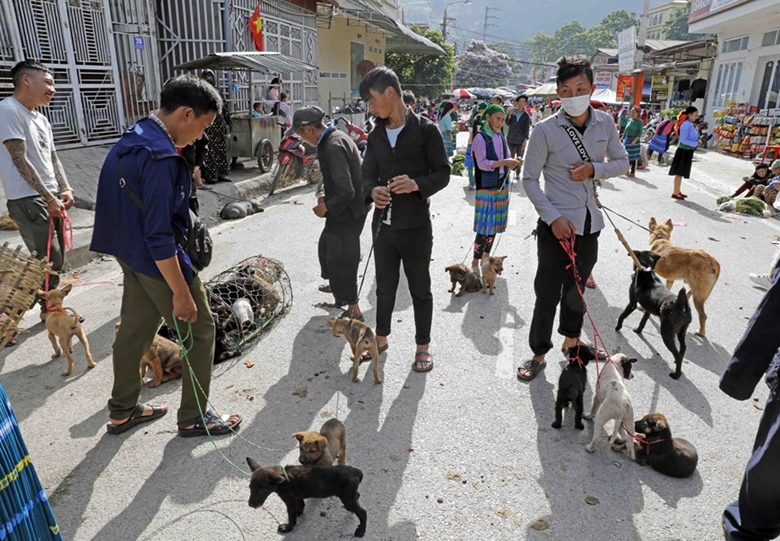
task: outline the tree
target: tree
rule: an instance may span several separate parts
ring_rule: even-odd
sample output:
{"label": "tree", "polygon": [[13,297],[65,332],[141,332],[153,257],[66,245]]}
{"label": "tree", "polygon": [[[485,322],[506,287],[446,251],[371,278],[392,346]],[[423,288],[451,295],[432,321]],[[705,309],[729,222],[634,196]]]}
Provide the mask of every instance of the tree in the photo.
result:
{"label": "tree", "polygon": [[482,41],[473,40],[465,52],[456,58],[457,71],[456,78],[458,86],[467,87],[494,87],[503,86],[512,74],[509,55],[492,50]]}
{"label": "tree", "polygon": [[621,9],[612,12],[605,16],[599,24],[589,28],[587,32],[590,43],[591,49],[588,53],[593,55],[598,48],[617,48],[617,40],[616,35],[624,29],[639,25],[639,21],[634,13]]}
{"label": "tree", "polygon": [[688,0],[687,5],[676,9],[672,12],[668,20],[664,23],[663,30],[664,38],[668,40],[678,40],[687,41],[703,39],[710,37],[708,34],[690,34],[688,30],[688,22],[691,6],[691,0]]}
{"label": "tree", "polygon": [[386,53],[385,64],[397,74],[404,90],[410,90],[417,96],[424,96],[435,97],[452,89],[452,80],[455,67],[454,45],[445,43],[442,34],[439,30],[429,29],[423,34],[418,25],[412,24],[410,28],[415,32],[425,37],[445,50],[445,55],[406,54]]}
{"label": "tree", "polygon": [[570,21],[559,28],[555,33],[552,40],[556,44],[558,57],[566,55],[580,55],[578,54],[590,55],[592,47],[588,35],[587,31],[578,21]]}

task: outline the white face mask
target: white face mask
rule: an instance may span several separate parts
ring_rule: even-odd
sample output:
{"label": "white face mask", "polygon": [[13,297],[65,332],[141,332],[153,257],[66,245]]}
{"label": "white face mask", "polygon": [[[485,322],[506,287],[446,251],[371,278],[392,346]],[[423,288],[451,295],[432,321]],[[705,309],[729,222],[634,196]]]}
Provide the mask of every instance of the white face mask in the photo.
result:
{"label": "white face mask", "polygon": [[561,106],[566,114],[572,117],[577,117],[584,114],[587,110],[590,104],[590,94],[575,97],[561,98]]}

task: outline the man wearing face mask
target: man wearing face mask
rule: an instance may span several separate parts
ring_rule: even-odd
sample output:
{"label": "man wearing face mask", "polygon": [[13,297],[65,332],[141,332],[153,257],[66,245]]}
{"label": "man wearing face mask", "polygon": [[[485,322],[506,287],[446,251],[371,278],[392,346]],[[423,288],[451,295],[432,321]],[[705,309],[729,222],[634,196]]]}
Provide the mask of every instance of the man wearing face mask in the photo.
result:
{"label": "man wearing face mask", "polygon": [[[561,111],[538,124],[532,132],[526,149],[522,180],[525,191],[540,217],[536,229],[538,264],[534,287],[536,297],[529,339],[534,356],[518,369],[518,378],[529,381],[545,367],[545,354],[553,348],[552,333],[557,306],[561,302],[559,333],[564,336],[563,351],[578,344],[583,320],[583,307],[571,269],[567,268],[570,260],[559,242],[564,239],[573,239],[581,290],[596,263],[598,256],[598,236],[605,222],[596,200],[595,181],[623,175],[629,170],[628,155],[620,139],[612,117],[608,114],[590,107],[590,98],[595,89],[591,64],[584,58],[564,57],[558,61],[557,92],[561,102]],[[545,180],[544,189],[539,180],[543,173]]]}

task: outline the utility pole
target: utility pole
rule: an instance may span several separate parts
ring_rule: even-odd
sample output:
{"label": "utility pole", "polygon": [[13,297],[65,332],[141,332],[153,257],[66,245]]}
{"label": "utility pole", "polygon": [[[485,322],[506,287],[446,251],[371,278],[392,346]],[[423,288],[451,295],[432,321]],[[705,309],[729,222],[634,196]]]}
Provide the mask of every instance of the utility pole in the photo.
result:
{"label": "utility pole", "polygon": [[489,15],[490,10],[498,11],[500,9],[496,7],[485,7],[485,15],[483,29],[483,42],[486,41],[487,31],[487,27],[491,26],[495,27],[495,24],[489,24],[488,21],[490,19],[498,19],[498,17]]}
{"label": "utility pole", "polygon": [[447,25],[449,20],[454,20],[454,18],[452,17],[448,17],[447,12],[447,7],[445,7],[442,23],[441,28],[442,26],[442,31],[443,41],[446,42],[447,32]]}
{"label": "utility pole", "polygon": [[632,102],[634,106],[639,106],[641,102],[644,84],[644,76],[642,71],[648,23],[648,13],[650,4],[650,0],[644,0],[643,7],[637,39],[637,50],[635,54],[635,60],[632,86],[633,96]]}

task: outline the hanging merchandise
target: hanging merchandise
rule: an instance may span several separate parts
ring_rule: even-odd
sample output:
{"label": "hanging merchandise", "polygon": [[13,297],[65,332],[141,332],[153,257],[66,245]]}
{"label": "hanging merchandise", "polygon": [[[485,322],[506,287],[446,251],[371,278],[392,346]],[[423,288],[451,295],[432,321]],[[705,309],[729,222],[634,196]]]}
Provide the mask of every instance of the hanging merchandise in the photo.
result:
{"label": "hanging merchandise", "polygon": [[712,116],[716,119],[716,125],[713,131],[717,138],[715,144],[722,153],[750,159],[760,159],[767,144],[772,145],[780,145],[780,118],[765,116],[755,113],[755,107],[748,109],[747,104],[738,104],[734,102],[726,102],[726,109],[715,111]]}

